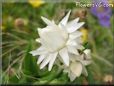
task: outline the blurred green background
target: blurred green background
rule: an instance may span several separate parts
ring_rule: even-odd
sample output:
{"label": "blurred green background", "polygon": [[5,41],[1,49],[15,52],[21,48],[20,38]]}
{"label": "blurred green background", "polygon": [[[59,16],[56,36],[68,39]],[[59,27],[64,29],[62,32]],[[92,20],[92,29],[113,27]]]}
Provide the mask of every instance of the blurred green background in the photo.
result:
{"label": "blurred green background", "polygon": [[[54,2],[47,2],[39,4],[35,3],[34,4],[29,2],[17,2],[7,3],[9,2],[6,2],[2,3],[2,22],[1,26],[2,32],[2,46],[1,44],[2,52],[2,84],[108,84],[114,84],[114,53],[114,45],[113,41],[114,33],[114,7],[112,8],[113,14],[111,18],[111,26],[110,28],[106,28],[100,25],[97,18],[91,14],[90,9],[91,8],[86,8],[76,7],[76,4],[73,2],[58,2],[60,3]],[[71,82],[70,81],[66,73],[65,73],[55,64],[51,72],[48,72],[47,68],[40,70],[39,67],[36,62],[38,57],[34,57],[28,53],[30,51],[40,46],[39,44],[35,42],[35,39],[38,38],[38,34],[37,29],[38,27],[42,27],[41,28],[46,26],[44,22],[41,20],[41,16],[47,17],[47,18],[51,20],[53,19],[57,23],[61,20],[70,9],[72,10],[71,17],[70,15],[70,20],[79,17],[83,19],[80,21],[85,21],[86,25],[81,29],[86,29],[86,33],[88,36],[85,40],[84,45],[86,48],[90,48],[92,51],[92,60],[93,60],[92,64],[87,67],[88,73],[88,77],[86,77],[82,75],[78,78],[77,77],[75,81]],[[82,1],[84,0],[80,0],[84,3],[88,3]],[[90,1],[92,0],[87,0]]]}

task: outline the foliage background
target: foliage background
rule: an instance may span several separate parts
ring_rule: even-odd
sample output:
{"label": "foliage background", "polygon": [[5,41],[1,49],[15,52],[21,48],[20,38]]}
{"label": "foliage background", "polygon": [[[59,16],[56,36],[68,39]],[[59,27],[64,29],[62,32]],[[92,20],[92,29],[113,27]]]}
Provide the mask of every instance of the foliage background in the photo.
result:
{"label": "foliage background", "polygon": [[[91,8],[86,8],[87,10],[87,15],[88,35],[89,35],[88,39],[88,43],[84,43],[86,47],[91,49],[92,51],[92,60],[93,60],[92,64],[87,67],[88,71],[88,77],[86,77],[82,75],[74,81],[70,82],[69,78],[68,78],[66,73],[63,73],[61,69],[58,68],[58,65],[55,64],[51,72],[48,72],[46,67],[45,69],[39,70],[39,66],[36,64],[37,58],[29,54],[29,51],[35,49],[40,45],[34,41],[38,36],[37,32],[37,28],[46,26],[44,22],[42,21],[40,17],[44,16],[50,19],[50,20],[54,19],[57,24],[59,21],[69,9],[73,10],[77,10],[81,8],[80,7],[76,7],[75,3],[71,2],[63,2],[59,3],[51,2],[47,2],[38,7],[34,7],[30,4],[27,2],[22,2],[24,3],[18,2],[14,2],[10,3],[6,2],[3,3],[2,4],[2,25],[1,23],[2,32],[1,37],[2,35],[2,44],[1,46],[2,50],[2,54],[0,58],[2,58],[2,71],[1,70],[2,74],[2,84],[107,84],[104,80],[105,76],[110,75],[114,78],[114,73],[113,75],[114,69],[114,54],[113,56],[114,50],[114,45],[113,41],[114,33],[114,8],[112,8],[113,12],[113,14],[111,18],[111,26],[110,28],[106,28],[100,25],[98,22],[97,18],[91,14],[90,9]],[[17,25],[16,21],[18,19],[21,18],[22,20],[21,24]],[[72,13],[69,19],[71,19],[75,18]],[[114,80],[112,80],[110,84],[114,84]],[[90,1],[92,0],[87,0]],[[83,2],[86,3],[88,2]]]}

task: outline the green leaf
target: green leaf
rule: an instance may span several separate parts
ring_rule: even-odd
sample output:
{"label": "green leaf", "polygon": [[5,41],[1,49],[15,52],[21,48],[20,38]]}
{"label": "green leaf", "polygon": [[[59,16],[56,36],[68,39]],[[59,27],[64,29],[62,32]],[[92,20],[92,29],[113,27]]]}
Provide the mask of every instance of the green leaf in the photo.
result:
{"label": "green leaf", "polygon": [[50,81],[51,80],[55,77],[57,76],[55,75],[57,75],[62,71],[58,70],[58,71],[55,69],[52,70],[52,72],[51,70],[49,74],[45,76],[40,78],[42,80],[46,80]]}
{"label": "green leaf", "polygon": [[7,73],[2,73],[2,84],[8,84],[9,82],[9,77]]}
{"label": "green leaf", "polygon": [[66,84],[70,82],[68,82],[69,80],[68,73],[64,73],[64,72],[58,77],[58,81],[62,83],[59,84]]}
{"label": "green leaf", "polygon": [[38,71],[40,77],[42,77],[46,76],[50,74],[50,72],[49,72],[47,67],[44,68]]}
{"label": "green leaf", "polygon": [[95,84],[94,76],[90,68],[88,67],[87,66],[88,73],[87,80],[89,84]]}
{"label": "green leaf", "polygon": [[55,65],[51,71],[50,71],[48,75],[45,76],[40,78],[39,80],[39,84],[41,84],[48,83],[54,79],[61,73],[61,69],[58,69]]}
{"label": "green leaf", "polygon": [[10,83],[15,83],[15,84],[19,82],[19,79],[14,75],[15,76],[11,76],[9,79]]}
{"label": "green leaf", "polygon": [[22,69],[23,69],[23,73],[27,75],[36,76],[38,76],[38,67],[36,61],[37,60],[33,57],[32,56],[29,52],[31,51],[31,41],[27,48],[26,54],[24,59]]}
{"label": "green leaf", "polygon": [[[81,76],[76,78],[73,82],[74,84],[78,84],[81,85],[83,81],[84,78],[81,74]],[[71,83],[72,83],[72,82],[71,81]]]}
{"label": "green leaf", "polygon": [[67,73],[61,72],[58,76],[51,81],[50,82],[51,85],[55,84],[58,85],[63,85],[69,83],[68,80],[69,80],[68,75]]}

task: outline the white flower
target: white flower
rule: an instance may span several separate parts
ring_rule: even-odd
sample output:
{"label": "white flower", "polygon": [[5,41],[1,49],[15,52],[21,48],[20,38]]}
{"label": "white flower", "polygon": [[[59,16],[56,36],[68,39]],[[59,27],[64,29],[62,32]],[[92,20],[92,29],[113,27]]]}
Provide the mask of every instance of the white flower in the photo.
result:
{"label": "white flower", "polygon": [[79,56],[74,55],[70,56],[72,57],[71,61],[72,59],[71,65],[70,63],[69,67],[64,67],[64,72],[67,72],[68,73],[68,77],[69,77],[71,81],[73,81],[77,78],[75,77],[79,77],[81,74],[82,73],[86,76],[88,76],[87,70],[86,70],[85,66],[89,65],[91,62],[91,58],[90,51],[91,50],[87,49],[83,51],[85,52],[81,55],[77,55]]}
{"label": "white flower", "polygon": [[69,22],[68,21],[69,16],[71,11],[69,11],[67,15],[62,19],[58,25],[55,24],[54,21],[51,21],[46,18],[42,17],[41,17],[43,21],[47,24],[47,27],[43,28],[44,29],[39,28],[38,31],[40,38],[36,39],[36,41],[41,43],[41,47],[36,50],[30,52],[33,56],[40,55],[38,59],[38,62],[36,63],[40,64],[40,69],[44,68],[49,62],[49,66],[48,68],[49,72],[51,70],[56,58],[57,56],[58,58],[58,54],[62,59],[62,60],[66,66],[69,66],[69,55],[68,53],[76,54],[77,55],[79,54],[77,50],[77,49],[81,49],[83,48],[81,39],[81,34],[82,36],[81,32],[77,31],[84,23],[85,22],[82,22],[78,23],[79,19],[80,18],[77,18]]}

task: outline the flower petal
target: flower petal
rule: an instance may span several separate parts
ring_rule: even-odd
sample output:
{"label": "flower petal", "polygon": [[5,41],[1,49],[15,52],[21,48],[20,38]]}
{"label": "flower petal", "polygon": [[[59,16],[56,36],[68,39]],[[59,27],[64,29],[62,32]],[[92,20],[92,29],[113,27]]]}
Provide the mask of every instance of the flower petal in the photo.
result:
{"label": "flower petal", "polygon": [[72,33],[69,35],[70,39],[76,39],[77,37],[81,37],[82,33],[78,31],[74,31],[76,32]]}
{"label": "flower petal", "polygon": [[61,27],[59,28],[65,31],[67,33],[68,33],[65,25],[62,24],[61,23],[59,27]]}
{"label": "flower petal", "polygon": [[37,61],[37,64],[40,64],[46,57],[46,55],[40,55]]}
{"label": "flower petal", "polygon": [[[48,51],[53,52],[59,49],[64,46],[67,40],[68,36],[68,34],[62,29],[57,28],[59,29],[54,28],[56,29],[45,28],[47,29],[41,29],[43,30],[39,29],[39,35],[41,39],[41,43]],[[57,42],[58,40],[59,42],[60,43]]]}
{"label": "flower petal", "polygon": [[41,47],[35,50],[31,51],[30,50],[30,54],[32,54],[34,56],[38,55],[45,54],[48,52],[46,51],[45,51],[44,47],[41,46]]}
{"label": "flower petal", "polygon": [[91,53],[90,49],[85,49],[87,50],[84,50],[85,55],[86,53],[86,58],[89,59],[91,59]]}
{"label": "flower petal", "polygon": [[63,48],[63,49],[59,51],[59,53],[62,59],[66,66],[69,66],[69,59],[68,52],[67,48]]}
{"label": "flower petal", "polygon": [[37,38],[36,41],[37,42],[41,43],[41,42],[40,38]]}
{"label": "flower petal", "polygon": [[77,23],[75,29],[76,31],[78,29],[86,23],[84,22],[79,22],[81,23]]}
{"label": "flower petal", "polygon": [[79,55],[79,53],[75,47],[71,46],[67,46],[69,52],[76,55]]}
{"label": "flower petal", "polygon": [[77,18],[67,23],[70,25],[71,24],[78,23],[79,19],[80,18]]}
{"label": "flower petal", "polygon": [[48,69],[50,72],[52,68],[55,60],[57,56],[58,52],[57,52],[51,55],[51,57],[53,59],[50,60]]}
{"label": "flower petal", "polygon": [[91,64],[92,61],[90,60],[84,60],[83,59],[82,64],[86,66],[87,65]]}
{"label": "flower petal", "polygon": [[70,81],[74,81],[76,79],[76,75],[74,73],[73,74],[71,70],[68,75],[70,79]]}
{"label": "flower petal", "polygon": [[81,27],[84,23],[85,22],[76,23],[78,22],[73,22],[67,25],[67,30],[70,34],[71,33],[75,31]]}
{"label": "flower petal", "polygon": [[73,59],[71,59],[72,62],[77,61],[81,62],[80,61],[82,60],[80,55],[69,54],[71,55],[69,56]]}
{"label": "flower petal", "polygon": [[82,44],[83,42],[82,38],[81,37],[77,37],[75,40],[77,43]]}
{"label": "flower petal", "polygon": [[65,25],[67,24],[68,19],[71,12],[71,10],[70,10],[65,17],[61,20],[59,24],[60,27],[61,25],[60,24]]}
{"label": "flower petal", "polygon": [[78,77],[81,75],[82,71],[82,64],[79,62],[73,62],[72,64],[71,62],[70,68],[73,73]]}
{"label": "flower petal", "polygon": [[85,67],[83,65],[82,73],[86,76],[88,76],[88,73]]}
{"label": "flower petal", "polygon": [[75,60],[77,59],[74,57],[79,56],[79,55],[70,54],[69,52],[70,61],[73,62],[77,61],[79,60]]}
{"label": "flower petal", "polygon": [[42,69],[48,64],[52,57],[51,58],[51,53],[50,55],[46,57],[43,61],[40,66],[40,69]]}
{"label": "flower petal", "polygon": [[74,41],[76,40],[69,39],[66,44],[68,46],[76,46],[78,44]]}
{"label": "flower petal", "polygon": [[55,21],[53,19],[52,22],[53,23],[55,24]]}
{"label": "flower petal", "polygon": [[55,26],[54,22],[53,22],[46,18],[42,16],[41,15],[41,19],[48,25],[51,26]]}
{"label": "flower petal", "polygon": [[73,46],[77,49],[84,49],[84,48],[81,44],[77,43],[77,41],[69,39],[66,44],[68,46]]}
{"label": "flower petal", "polygon": [[81,50],[85,48],[80,44],[78,44],[74,47],[76,47],[76,49],[80,49]]}

